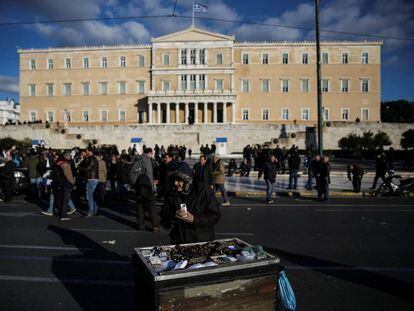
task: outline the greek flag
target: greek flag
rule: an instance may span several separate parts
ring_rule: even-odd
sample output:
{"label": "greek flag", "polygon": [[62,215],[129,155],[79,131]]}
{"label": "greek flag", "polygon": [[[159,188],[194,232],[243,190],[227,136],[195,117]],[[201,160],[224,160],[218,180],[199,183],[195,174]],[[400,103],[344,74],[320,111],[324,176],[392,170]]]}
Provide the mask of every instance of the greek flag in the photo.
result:
{"label": "greek flag", "polygon": [[193,11],[196,13],[207,13],[208,11],[208,7],[205,5],[200,4],[196,3],[193,3]]}

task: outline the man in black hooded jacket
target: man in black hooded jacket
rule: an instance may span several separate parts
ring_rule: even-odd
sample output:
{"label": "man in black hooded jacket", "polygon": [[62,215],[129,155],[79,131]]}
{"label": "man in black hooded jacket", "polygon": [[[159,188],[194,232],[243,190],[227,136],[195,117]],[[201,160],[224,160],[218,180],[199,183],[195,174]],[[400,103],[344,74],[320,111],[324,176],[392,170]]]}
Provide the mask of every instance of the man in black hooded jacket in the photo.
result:
{"label": "man in black hooded jacket", "polygon": [[206,241],[210,241],[215,239],[215,234],[214,227],[218,222],[221,216],[218,202],[215,197],[214,192],[205,184],[201,183],[193,184],[192,181],[191,173],[184,170],[176,170],[170,174],[169,180],[171,184],[171,190],[169,194],[166,198],[161,213],[164,223],[172,225],[170,236],[172,244],[192,243]]}

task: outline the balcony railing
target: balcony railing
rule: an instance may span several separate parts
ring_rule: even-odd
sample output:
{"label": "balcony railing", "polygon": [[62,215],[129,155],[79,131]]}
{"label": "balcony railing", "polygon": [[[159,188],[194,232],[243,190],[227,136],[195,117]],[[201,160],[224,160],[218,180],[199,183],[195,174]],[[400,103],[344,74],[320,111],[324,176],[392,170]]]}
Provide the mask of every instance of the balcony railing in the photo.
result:
{"label": "balcony railing", "polygon": [[205,90],[195,89],[193,90],[170,90],[166,91],[160,90],[151,91],[147,94],[150,96],[158,96],[156,95],[163,96],[186,95],[233,95],[235,94],[233,90],[215,90],[207,89]]}

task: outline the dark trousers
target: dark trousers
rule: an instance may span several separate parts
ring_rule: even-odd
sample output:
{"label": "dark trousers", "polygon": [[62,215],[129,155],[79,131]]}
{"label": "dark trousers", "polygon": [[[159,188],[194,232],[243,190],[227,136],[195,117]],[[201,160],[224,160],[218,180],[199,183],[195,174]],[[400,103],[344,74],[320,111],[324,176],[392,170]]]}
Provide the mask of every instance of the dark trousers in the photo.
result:
{"label": "dark trousers", "polygon": [[104,206],[105,204],[106,183],[107,182],[99,182],[94,192],[94,200],[97,202],[98,206]]}
{"label": "dark trousers", "polygon": [[12,197],[13,189],[13,181],[8,179],[3,179],[5,180],[1,180],[1,186],[3,190],[4,197],[4,201],[7,202],[11,201]]}
{"label": "dark trousers", "polygon": [[362,177],[361,175],[353,175],[352,182],[354,192],[359,193],[361,189]]}
{"label": "dark trousers", "polygon": [[379,178],[381,178],[382,182],[385,182],[385,172],[379,172],[377,170],[374,178],[374,181],[372,187],[372,188],[376,188],[377,183]]}
{"label": "dark trousers", "polygon": [[328,179],[317,179],[317,184],[318,200],[322,201],[323,200],[328,200],[329,198],[329,183]]}
{"label": "dark trousers", "polygon": [[66,218],[67,216],[67,211],[69,202],[71,198],[72,189],[68,188],[63,188],[58,190],[57,189],[55,196],[55,201],[57,205],[59,212],[59,217],[62,218]]}
{"label": "dark trousers", "polygon": [[289,171],[289,188],[292,188],[292,185],[295,190],[297,188],[298,174],[299,170],[294,169]]}
{"label": "dark trousers", "polygon": [[150,218],[153,228],[155,227],[159,227],[160,223],[159,217],[158,217],[156,209],[156,205],[155,200],[146,198],[142,196],[138,196],[136,205],[137,207],[137,215],[136,213],[138,227],[140,228],[144,226],[145,224],[145,211],[149,211]]}

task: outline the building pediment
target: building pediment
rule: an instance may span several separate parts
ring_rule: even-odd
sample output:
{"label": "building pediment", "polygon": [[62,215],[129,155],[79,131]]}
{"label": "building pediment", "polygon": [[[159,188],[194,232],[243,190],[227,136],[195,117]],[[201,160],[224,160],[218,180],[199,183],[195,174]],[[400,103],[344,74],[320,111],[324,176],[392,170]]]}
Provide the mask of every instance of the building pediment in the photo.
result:
{"label": "building pediment", "polygon": [[169,42],[179,42],[202,41],[234,41],[235,37],[212,32],[193,27],[177,32],[169,34],[156,38],[152,38],[152,43]]}

